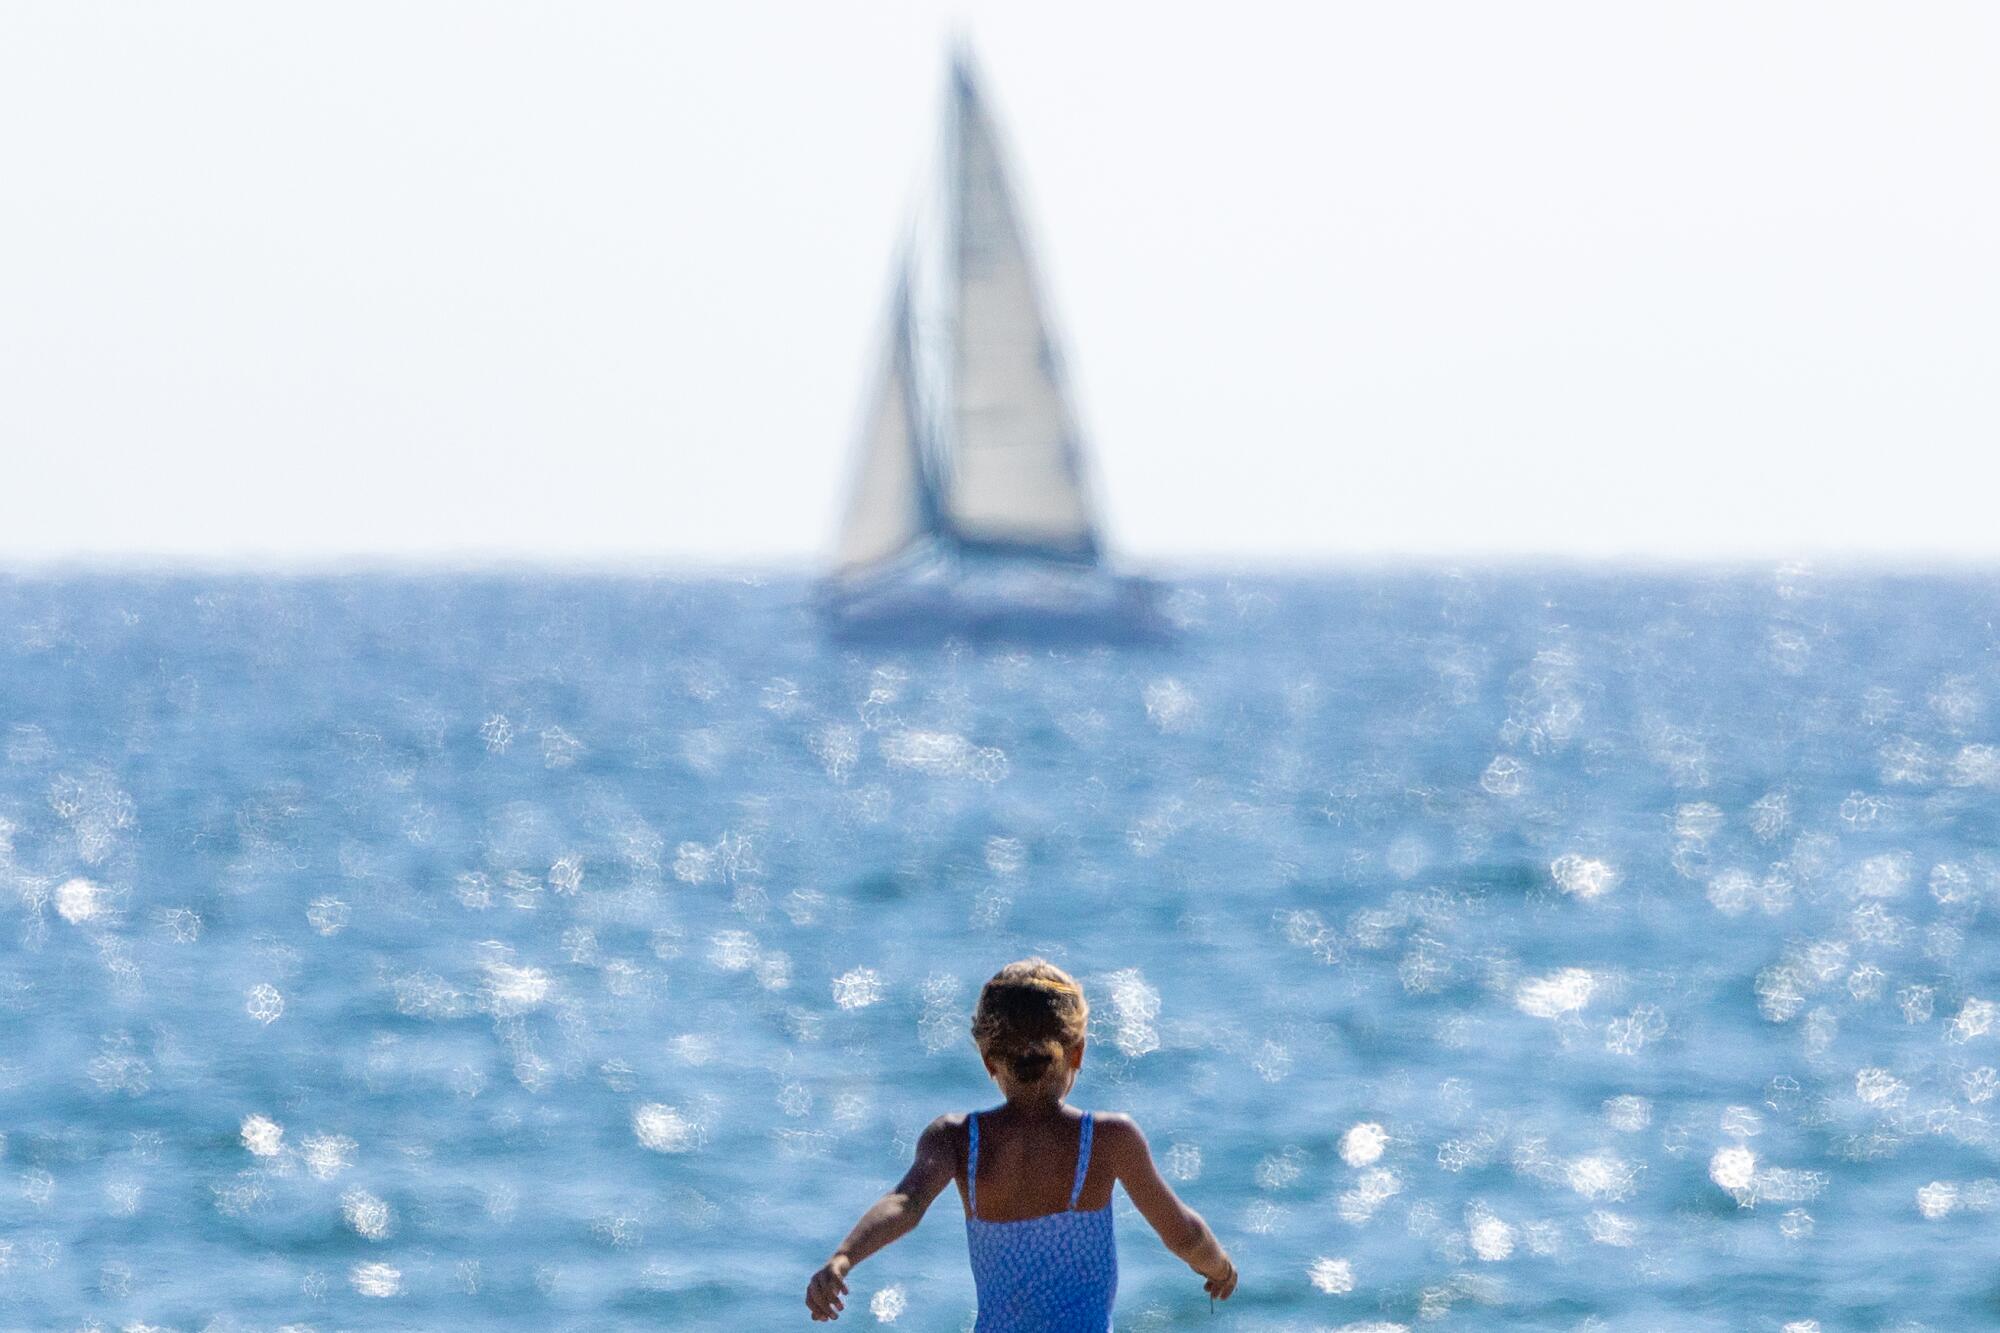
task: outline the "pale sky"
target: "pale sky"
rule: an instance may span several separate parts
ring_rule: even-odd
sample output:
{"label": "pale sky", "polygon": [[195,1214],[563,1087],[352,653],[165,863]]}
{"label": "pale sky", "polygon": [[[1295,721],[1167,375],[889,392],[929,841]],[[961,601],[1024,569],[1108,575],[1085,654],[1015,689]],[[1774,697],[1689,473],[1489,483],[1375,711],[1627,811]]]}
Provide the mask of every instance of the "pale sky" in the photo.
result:
{"label": "pale sky", "polygon": [[1160,3],[679,0],[569,4],[11,1],[0,17],[0,566],[93,555],[293,563],[338,558],[636,562],[813,560],[831,549],[900,228],[936,144],[950,34],[969,33],[1003,124],[1070,369],[1112,550],[1138,563],[1175,556],[1301,560],[1411,555],[2000,557],[2000,5],[1978,2]]}

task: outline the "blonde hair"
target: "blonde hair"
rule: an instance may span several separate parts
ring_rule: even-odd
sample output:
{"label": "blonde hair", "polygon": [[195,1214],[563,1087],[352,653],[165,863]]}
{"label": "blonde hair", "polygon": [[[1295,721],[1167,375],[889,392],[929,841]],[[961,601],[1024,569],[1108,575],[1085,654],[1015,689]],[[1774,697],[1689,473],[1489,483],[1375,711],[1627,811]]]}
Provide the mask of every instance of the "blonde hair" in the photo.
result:
{"label": "blonde hair", "polygon": [[1070,1049],[1082,1043],[1087,1029],[1088,1003],[1079,984],[1060,968],[1038,957],[1007,964],[983,986],[972,1020],[971,1034],[983,1057],[1005,1068],[1018,1085],[1039,1085]]}

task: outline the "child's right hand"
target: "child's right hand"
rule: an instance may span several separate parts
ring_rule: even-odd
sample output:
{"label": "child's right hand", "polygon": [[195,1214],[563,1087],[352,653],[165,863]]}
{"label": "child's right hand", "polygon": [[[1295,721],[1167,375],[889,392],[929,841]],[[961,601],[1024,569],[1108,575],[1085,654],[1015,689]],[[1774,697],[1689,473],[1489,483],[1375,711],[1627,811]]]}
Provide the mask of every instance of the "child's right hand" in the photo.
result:
{"label": "child's right hand", "polygon": [[1225,1254],[1222,1260],[1223,1273],[1218,1276],[1205,1275],[1204,1290],[1214,1299],[1227,1300],[1236,1288],[1238,1279],[1237,1269]]}

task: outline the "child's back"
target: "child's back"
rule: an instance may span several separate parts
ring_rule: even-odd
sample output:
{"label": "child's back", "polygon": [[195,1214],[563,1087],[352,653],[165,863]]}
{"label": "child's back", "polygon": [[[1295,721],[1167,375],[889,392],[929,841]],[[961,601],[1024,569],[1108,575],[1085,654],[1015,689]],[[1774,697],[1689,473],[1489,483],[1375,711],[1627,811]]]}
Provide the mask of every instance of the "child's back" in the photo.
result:
{"label": "child's back", "polygon": [[[975,1333],[1014,1333],[1018,1330],[1108,1328],[1117,1284],[1117,1261],[1110,1203],[1115,1174],[1100,1157],[1092,1170],[1096,1117],[1057,1104],[1055,1115],[1039,1115],[1012,1104],[964,1117],[965,1165],[959,1176],[967,1210],[967,1237],[979,1311]],[[1066,1181],[1056,1167],[1063,1162],[1075,1163]]]}

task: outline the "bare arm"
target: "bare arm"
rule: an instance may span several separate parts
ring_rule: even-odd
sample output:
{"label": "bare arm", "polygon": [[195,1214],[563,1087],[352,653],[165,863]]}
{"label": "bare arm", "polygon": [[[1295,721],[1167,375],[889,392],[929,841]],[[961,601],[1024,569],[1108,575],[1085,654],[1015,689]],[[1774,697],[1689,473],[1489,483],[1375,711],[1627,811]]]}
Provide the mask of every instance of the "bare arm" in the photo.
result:
{"label": "bare arm", "polygon": [[956,1178],[956,1158],[951,1139],[950,1117],[935,1120],[919,1137],[913,1163],[900,1181],[866,1211],[828,1261],[811,1279],[805,1299],[815,1321],[837,1320],[846,1291],[845,1276],[858,1263],[913,1230],[938,1194]]}
{"label": "bare arm", "polygon": [[1225,1299],[1235,1290],[1237,1273],[1227,1254],[1201,1216],[1182,1202],[1160,1175],[1147,1142],[1137,1125],[1125,1116],[1100,1115],[1100,1134],[1111,1152],[1118,1179],[1141,1214],[1171,1252],[1205,1278],[1208,1294]]}

